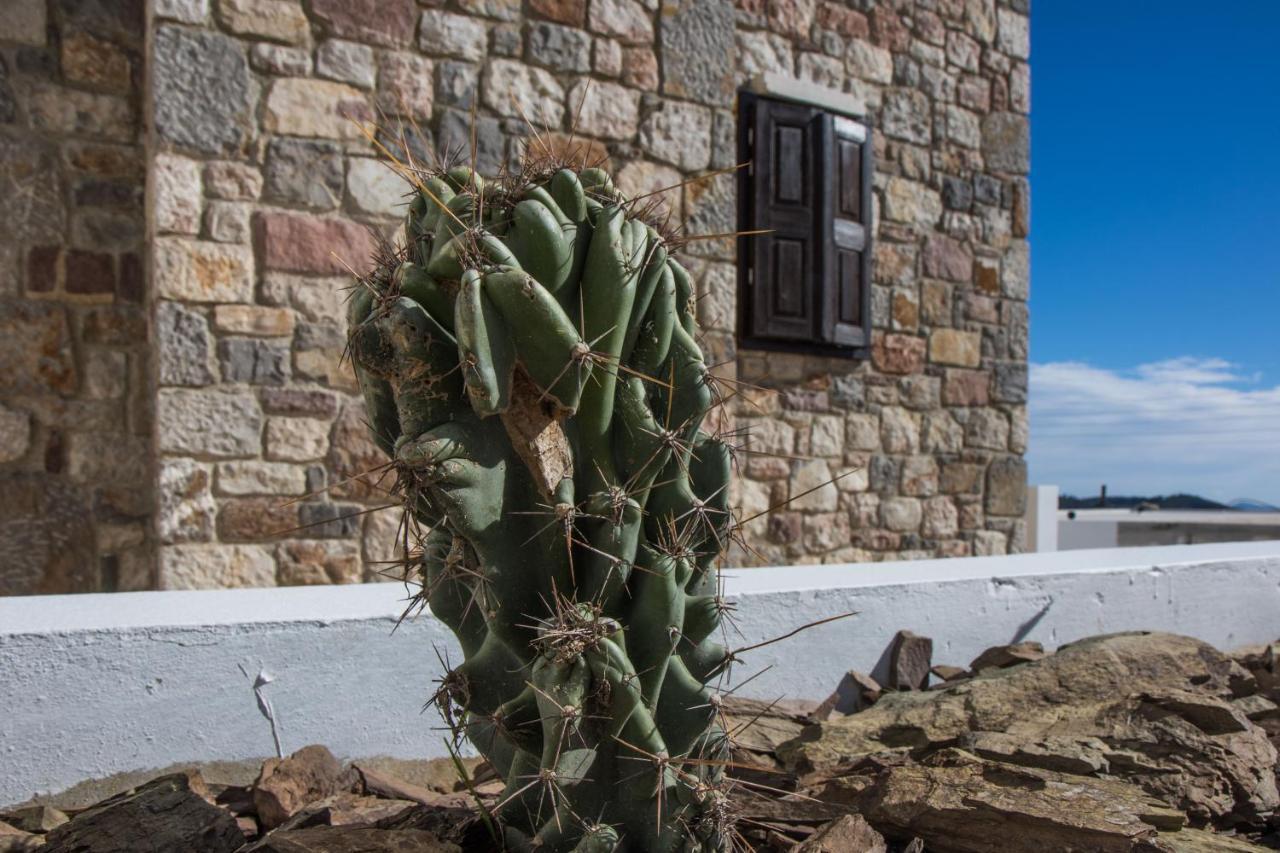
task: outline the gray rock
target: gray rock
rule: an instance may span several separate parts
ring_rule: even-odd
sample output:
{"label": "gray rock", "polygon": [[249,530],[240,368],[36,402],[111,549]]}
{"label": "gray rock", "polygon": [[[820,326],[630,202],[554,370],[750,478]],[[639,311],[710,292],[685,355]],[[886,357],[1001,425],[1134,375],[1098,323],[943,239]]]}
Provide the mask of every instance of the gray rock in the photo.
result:
{"label": "gray rock", "polygon": [[249,391],[162,388],[157,392],[156,415],[159,449],[162,453],[218,457],[256,456],[260,454],[263,419],[256,397]]}
{"label": "gray rock", "polygon": [[945,207],[952,210],[967,211],[972,205],[974,197],[973,187],[968,181],[947,175],[943,180],[943,189],[942,196]]}
{"label": "gray rock", "polygon": [[331,39],[322,43],[316,53],[316,71],[319,76],[338,81],[351,83],[362,88],[373,88],[376,78],[373,48],[353,42]]}
{"label": "gray rock", "polygon": [[974,198],[979,203],[991,205],[1000,205],[1002,195],[1002,182],[997,178],[987,175],[981,174],[974,177]]}
{"label": "gray rock", "polygon": [[659,51],[664,72],[663,93],[717,106],[728,106],[732,100],[735,82],[734,66],[735,46],[734,4],[729,0],[686,0],[663,10],[659,38]]}
{"label": "gray rock", "polygon": [[474,102],[477,94],[479,83],[479,67],[472,63],[453,60],[446,60],[436,64],[436,103],[445,106],[451,106],[469,110]]}
{"label": "gray rock", "polygon": [[890,137],[926,145],[931,142],[931,110],[929,99],[924,93],[906,88],[892,90],[885,96],[882,117],[882,125],[886,134]]}
{"label": "gray rock", "polygon": [[230,338],[219,341],[218,354],[224,382],[244,382],[257,385],[283,385],[290,376],[290,356],[288,345],[252,338]]}
{"label": "gray rock", "polygon": [[1025,174],[1030,170],[1030,126],[1027,116],[1007,112],[988,115],[983,119],[981,128],[982,150],[988,168],[996,171]]}
{"label": "gray rock", "polygon": [[208,323],[203,315],[172,301],[160,301],[156,311],[156,333],[159,379],[160,385],[177,386],[201,386],[211,384],[217,380],[210,363],[210,333]]}
{"label": "gray rock", "polygon": [[236,41],[218,33],[161,25],[156,33],[153,52],[154,114],[155,126],[162,138],[175,144],[214,154],[238,150],[248,139],[252,112],[249,68],[244,54]]}
{"label": "gray rock", "polygon": [[342,149],[334,142],[276,137],[269,145],[265,174],[264,193],[267,200],[298,204],[316,209],[332,209],[338,206],[344,192],[344,174]]}
{"label": "gray rock", "polygon": [[301,525],[305,530],[307,536],[315,538],[352,538],[359,535],[362,509],[359,505],[308,502],[300,504],[299,516]]}
{"label": "gray rock", "polygon": [[250,63],[255,70],[274,75],[304,77],[311,75],[312,65],[310,53],[304,49],[264,43],[257,43],[252,46],[250,53]]}
{"label": "gray rock", "polygon": [[0,540],[0,587],[8,594],[44,594],[98,591],[97,563],[93,549],[94,533],[91,520],[93,516],[85,496],[80,490],[61,480],[43,473],[32,475],[10,475],[0,480]]}
{"label": "gray rock", "polygon": [[[500,121],[491,117],[476,116],[477,127],[476,136],[477,149],[475,168],[484,175],[494,175],[500,170],[505,158],[503,145],[504,141]],[[464,161],[469,161],[472,141],[471,126],[472,117],[469,113],[456,109],[446,109],[441,117],[438,143],[440,153],[461,151]]]}
{"label": "gray rock", "polygon": [[998,363],[995,369],[994,397],[998,402],[1015,403],[1025,403],[1028,398],[1028,371],[1027,366],[1024,362]]}
{"label": "gray rock", "polygon": [[591,36],[585,31],[546,22],[535,22],[530,25],[527,44],[529,60],[562,71],[584,72],[590,70]]}

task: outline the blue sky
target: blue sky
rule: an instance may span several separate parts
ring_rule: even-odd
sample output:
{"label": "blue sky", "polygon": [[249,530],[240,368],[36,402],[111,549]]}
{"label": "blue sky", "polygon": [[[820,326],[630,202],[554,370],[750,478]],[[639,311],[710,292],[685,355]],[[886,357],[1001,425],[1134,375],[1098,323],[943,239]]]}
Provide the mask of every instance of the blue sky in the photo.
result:
{"label": "blue sky", "polygon": [[1280,48],[1280,1],[1234,0],[1209,5],[1176,0],[1153,5],[1133,0],[1040,0],[1032,8],[1032,191],[1031,480],[1091,494],[1105,481],[1112,493],[1190,491],[1223,500],[1252,496],[1280,504]]}

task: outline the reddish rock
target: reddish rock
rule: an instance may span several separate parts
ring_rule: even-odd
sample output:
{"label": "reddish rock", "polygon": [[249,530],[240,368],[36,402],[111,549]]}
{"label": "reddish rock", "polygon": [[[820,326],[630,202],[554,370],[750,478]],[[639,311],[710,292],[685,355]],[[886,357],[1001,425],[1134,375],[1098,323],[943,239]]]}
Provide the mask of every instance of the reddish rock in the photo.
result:
{"label": "reddish rock", "polygon": [[802,844],[794,848],[795,853],[884,853],[888,849],[884,837],[877,832],[859,815],[849,814],[823,826],[812,836]]}
{"label": "reddish rock", "polygon": [[917,635],[910,631],[902,630],[895,635],[890,653],[889,668],[889,687],[900,690],[921,690],[927,687],[931,666],[933,642],[930,638]]}
{"label": "reddish rock", "polygon": [[835,2],[823,2],[818,9],[818,23],[821,28],[834,31],[848,38],[868,39],[870,35],[870,29],[869,22],[865,14]]}
{"label": "reddish rock", "polygon": [[366,227],[346,220],[282,213],[259,213],[254,220],[255,242],[265,269],[326,275],[350,274],[353,269],[360,272],[367,268],[376,247],[375,237]]}
{"label": "reddish rock", "polygon": [[311,7],[313,15],[330,29],[332,34],[365,42],[386,46],[401,46],[409,44],[415,34],[416,12],[413,0],[313,0]]}
{"label": "reddish rock", "polygon": [[910,374],[920,372],[923,368],[927,344],[923,338],[899,334],[883,334],[873,338],[872,357],[874,366],[882,372],[892,374]]}
{"label": "reddish rock", "polygon": [[911,38],[910,33],[897,14],[885,6],[877,6],[870,12],[870,27],[872,39],[878,46],[894,51],[904,51],[908,48]]}
{"label": "reddish rock", "polygon": [[81,340],[87,343],[116,346],[138,346],[144,344],[147,338],[147,319],[142,309],[136,306],[122,305],[98,306],[84,313],[81,328]]}
{"label": "reddish rock", "polygon": [[800,513],[776,512],[768,515],[767,534],[770,540],[779,544],[789,544],[799,541],[802,533],[802,523],[803,517]]}
{"label": "reddish rock", "polygon": [[989,375],[979,370],[955,369],[947,369],[942,396],[944,405],[955,406],[986,406],[989,398]]}
{"label": "reddish rock", "polygon": [[59,246],[40,246],[31,248],[28,253],[26,287],[28,292],[51,292],[57,288],[58,278],[58,263],[61,250]]}
{"label": "reddish rock", "polygon": [[276,497],[231,499],[222,502],[218,515],[217,526],[220,538],[226,541],[259,541],[275,539],[286,533],[295,533],[299,525],[298,503],[285,504],[285,499]]}
{"label": "reddish rock", "polygon": [[586,19],[586,0],[530,0],[529,9],[537,16],[575,27],[583,27]]}
{"label": "reddish rock", "polygon": [[973,276],[973,258],[971,253],[965,246],[955,239],[938,234],[932,234],[927,238],[923,259],[924,273],[928,276],[956,282],[969,282]]}
{"label": "reddish rock", "polygon": [[768,0],[767,7],[768,24],[773,31],[804,41],[808,41],[815,16],[815,5],[813,0]]}
{"label": "reddish rock", "polygon": [[253,797],[259,821],[266,828],[275,828],[308,804],[354,788],[356,777],[354,772],[343,768],[328,749],[318,744],[302,748],[285,759],[269,759],[265,762],[255,783]]}
{"label": "reddish rock", "polygon": [[652,50],[648,48],[628,48],[624,50],[623,59],[622,82],[627,86],[648,91],[657,90],[659,79],[657,58]]}
{"label": "reddish rock", "polygon": [[80,250],[72,250],[66,255],[64,287],[67,293],[80,294],[114,294],[116,286],[114,259],[110,254]]}
{"label": "reddish rock", "polygon": [[337,400],[334,394],[327,391],[301,388],[270,387],[261,389],[261,402],[264,409],[268,414],[284,415],[298,417],[331,418],[337,413]]}
{"label": "reddish rock", "polygon": [[1019,643],[992,647],[987,649],[971,662],[970,668],[974,673],[991,668],[1006,668],[1017,664],[1042,659],[1045,655],[1044,648],[1039,642],[1027,641]]}
{"label": "reddish rock", "polygon": [[33,302],[8,301],[0,304],[0,363],[5,367],[0,373],[0,392],[23,394],[48,392],[71,394],[76,390],[77,380],[70,330],[63,308],[57,305]]}
{"label": "reddish rock", "polygon": [[855,670],[849,670],[842,678],[835,691],[812,712],[811,717],[816,720],[825,720],[833,713],[846,715],[855,713],[873,705],[880,697],[884,688],[868,675]]}

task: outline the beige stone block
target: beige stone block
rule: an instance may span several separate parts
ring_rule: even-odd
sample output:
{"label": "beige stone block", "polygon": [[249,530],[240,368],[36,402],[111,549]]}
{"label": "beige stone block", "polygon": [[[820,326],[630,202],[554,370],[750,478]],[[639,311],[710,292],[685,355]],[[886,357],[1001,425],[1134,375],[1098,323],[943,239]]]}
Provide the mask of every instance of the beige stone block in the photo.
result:
{"label": "beige stone block", "polygon": [[[362,537],[362,551],[365,562],[364,580],[384,582],[400,580],[403,575],[404,543],[401,527],[404,514],[398,507],[369,513],[365,516]],[[409,539],[410,548],[416,544],[417,539],[411,527]]]}
{"label": "beige stone block", "polygon": [[294,327],[294,313],[290,309],[255,305],[232,304],[215,306],[213,315],[215,327],[218,331],[233,334],[272,337],[282,337],[292,335]]}
{"label": "beige stone block", "polygon": [[524,118],[531,122],[540,130],[544,128],[555,130],[560,128],[564,117],[565,93],[553,74],[541,69],[527,66],[517,61],[505,59],[495,59],[490,61],[484,77],[483,93],[485,104],[502,115],[515,118]]}
{"label": "beige stone block", "polygon": [[350,277],[334,276],[315,277],[288,273],[270,272],[264,275],[262,284],[263,300],[273,305],[287,306],[293,308],[306,320],[317,322],[345,320],[347,289],[351,284]]}
{"label": "beige stone block", "polygon": [[218,463],[216,470],[217,474],[216,489],[219,494],[236,496],[263,495],[297,496],[306,493],[306,466],[258,460],[238,460]]}
{"label": "beige stone block", "polygon": [[373,117],[365,94],[351,86],[335,82],[304,78],[285,78],[273,81],[267,95],[263,124],[266,131],[285,135],[350,140],[365,139],[360,126],[368,125]]}
{"label": "beige stone block", "polygon": [[308,21],[300,3],[295,0],[218,0],[217,15],[221,23],[230,31],[239,35],[257,36],[268,40],[290,44],[303,44],[310,40],[310,31]]}
{"label": "beige stone block", "polygon": [[157,295],[162,298],[200,302],[249,302],[253,300],[254,280],[254,261],[252,251],[248,246],[207,242],[178,237],[160,237],[155,242],[155,286]]}
{"label": "beige stone block", "polygon": [[281,543],[276,549],[280,585],[317,585],[355,583],[362,580],[362,567],[359,544],[353,541],[333,540],[296,540]]}
{"label": "beige stone block", "polygon": [[329,434],[331,425],[329,421],[310,418],[273,417],[268,419],[266,430],[266,454],[269,459],[302,462],[320,459],[327,453],[329,445]]}
{"label": "beige stone block", "polygon": [[867,451],[878,450],[881,446],[879,418],[875,414],[867,413],[851,413],[845,417],[845,442],[848,450]]}
{"label": "beige stone block", "polygon": [[259,455],[261,447],[262,416],[257,399],[252,392],[237,390],[162,388],[157,392],[156,417],[159,450],[163,453],[204,457],[238,457]]}
{"label": "beige stone block", "polygon": [[0,40],[17,42],[33,45],[45,45],[47,38],[47,4],[39,0],[3,0],[0,4]]}
{"label": "beige stone block", "polygon": [[903,408],[894,406],[886,406],[881,413],[881,442],[884,449],[892,453],[915,453],[919,447],[920,427],[920,416]]}
{"label": "beige stone block", "polygon": [[881,522],[887,529],[898,532],[909,532],[919,529],[922,520],[923,510],[920,499],[909,497],[891,497],[882,501],[880,505]]}
{"label": "beige stone block", "polygon": [[0,463],[11,462],[22,458],[29,448],[31,432],[30,416],[27,412],[13,409],[0,405]]}
{"label": "beige stone block", "polygon": [[636,160],[628,163],[618,170],[614,176],[616,186],[628,197],[647,195],[651,199],[657,199],[672,213],[673,221],[678,222],[683,219],[683,199],[680,189],[663,193],[657,191],[679,186],[684,179],[680,172],[671,167],[644,160]]}
{"label": "beige stone block", "polygon": [[157,487],[157,501],[156,526],[160,541],[167,544],[209,541],[212,537],[216,512],[216,506],[210,491],[212,476],[209,467],[190,459],[165,459],[160,464]]}
{"label": "beige stone block", "polygon": [[981,361],[981,333],[945,328],[934,330],[929,339],[929,360],[934,363],[945,364],[971,368],[978,367]]}
{"label": "beige stone block", "polygon": [[168,154],[159,154],[154,158],[152,178],[153,182],[155,228],[158,233],[172,233],[194,235],[199,232],[202,203],[202,188],[200,164],[189,158]]}
{"label": "beige stone block", "polygon": [[255,545],[205,544],[166,545],[159,549],[159,584],[161,589],[202,589],[276,586],[276,564],[269,549]]}
{"label": "beige stone block", "polygon": [[351,158],[348,164],[346,180],[348,195],[356,210],[363,214],[384,217],[400,217],[404,215],[411,185],[393,169],[388,161],[372,158]]}
{"label": "beige stone block", "polygon": [[831,512],[837,509],[839,502],[839,492],[833,480],[831,469],[825,460],[813,460],[798,465],[791,478],[789,495],[791,500],[787,508],[794,511],[815,512]]}

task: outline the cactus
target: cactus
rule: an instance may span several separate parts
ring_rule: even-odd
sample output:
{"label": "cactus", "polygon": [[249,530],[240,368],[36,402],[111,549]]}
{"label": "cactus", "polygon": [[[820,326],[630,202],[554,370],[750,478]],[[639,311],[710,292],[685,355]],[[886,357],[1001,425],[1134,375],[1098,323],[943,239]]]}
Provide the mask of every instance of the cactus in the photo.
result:
{"label": "cactus", "polygon": [[678,246],[598,168],[573,168],[562,161],[527,164],[519,173],[488,181],[462,167],[417,173],[404,225],[404,249],[386,252],[351,298],[349,352],[363,392],[374,441],[391,457],[396,493],[407,509],[403,538],[418,530],[408,563],[422,584],[421,598],[455,633],[466,659],[445,677],[435,698],[448,722],[490,761],[507,785],[495,809],[509,849],[536,851],[717,851],[727,848],[731,828],[723,768],[728,744],[712,682],[733,658],[714,637],[725,608],[718,594],[717,559],[732,529],[727,493],[732,448],[700,427],[720,397],[699,349],[690,276],[673,256]]}

